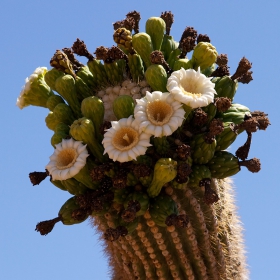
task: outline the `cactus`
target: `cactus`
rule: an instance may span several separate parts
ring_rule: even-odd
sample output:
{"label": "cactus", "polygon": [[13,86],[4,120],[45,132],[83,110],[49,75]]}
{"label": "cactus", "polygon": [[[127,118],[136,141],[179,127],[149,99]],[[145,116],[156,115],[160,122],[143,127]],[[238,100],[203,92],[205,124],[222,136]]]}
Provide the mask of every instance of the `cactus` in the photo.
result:
{"label": "cactus", "polygon": [[[200,38],[209,39],[207,35],[200,35],[192,28],[186,28],[179,44],[169,34],[173,18],[172,12],[165,12],[160,18],[152,17],[147,21],[146,32],[139,33],[138,26],[140,15],[135,11],[128,14],[126,21],[115,23],[126,27],[117,27],[113,37],[117,44],[125,53],[116,47],[109,49],[100,46],[95,55],[105,62],[98,61],[87,51],[83,42],[77,39],[72,48],[76,54],[89,58],[87,66],[83,66],[69,54],[69,58],[62,52],[58,50],[50,62],[55,68],[45,74],[46,84],[61,95],[55,95],[49,90],[49,95],[44,97],[44,107],[51,109],[46,119],[47,127],[54,131],[51,142],[55,149],[45,172],[35,172],[29,177],[33,185],[49,176],[53,185],[73,195],[61,208],[57,218],[38,223],[35,229],[43,235],[47,235],[58,221],[68,225],[82,222],[89,216],[94,226],[98,229],[104,240],[105,250],[110,257],[112,279],[177,279],[211,279],[215,280],[234,279],[248,279],[240,222],[237,216],[230,177],[240,171],[243,165],[252,173],[260,171],[260,161],[255,158],[247,160],[253,132],[266,129],[270,123],[265,113],[259,111],[251,112],[247,106],[231,102],[237,91],[237,82],[247,82],[251,80],[251,63],[243,57],[234,76],[214,70],[217,62],[220,68],[221,56],[218,60],[215,47]],[[233,155],[226,150],[244,130],[248,136],[247,141]],[[34,100],[29,105],[42,106],[41,97],[34,94]],[[188,59],[185,54],[194,49],[192,58]],[[135,27],[135,35],[130,34]]]}

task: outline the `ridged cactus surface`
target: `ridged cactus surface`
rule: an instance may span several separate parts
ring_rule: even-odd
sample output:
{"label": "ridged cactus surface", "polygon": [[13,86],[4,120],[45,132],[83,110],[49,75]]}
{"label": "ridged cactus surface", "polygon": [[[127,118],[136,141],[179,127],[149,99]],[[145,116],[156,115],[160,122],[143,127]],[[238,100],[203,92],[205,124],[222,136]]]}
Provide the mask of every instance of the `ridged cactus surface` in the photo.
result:
{"label": "ridged cactus surface", "polygon": [[[28,175],[33,185],[37,185],[48,176],[54,186],[73,195],[61,207],[56,218],[38,223],[35,229],[42,235],[48,235],[58,221],[66,225],[81,223],[89,217],[98,229],[110,262],[113,280],[143,279],[210,280],[248,279],[241,224],[236,211],[232,185],[229,177],[238,173],[243,166],[254,173],[261,169],[260,159],[254,158],[248,159],[253,134],[259,130],[265,130],[270,124],[266,113],[259,111],[251,112],[249,108],[236,102],[235,97],[239,83],[249,83],[252,79],[251,63],[244,56],[240,61],[235,73],[230,76],[226,54],[219,54],[207,35],[198,34],[193,27],[186,27],[178,43],[170,34],[173,17],[171,12],[162,13],[161,17],[153,17],[147,20],[145,32],[139,32],[140,13],[134,11],[127,14],[126,20],[115,22],[113,38],[117,46],[109,48],[100,45],[93,54],[88,51],[84,42],[77,38],[72,47],[56,51],[50,62],[52,69],[48,71],[45,67],[40,67],[29,77],[16,103],[21,109],[30,105],[43,107],[49,109],[45,120],[46,126],[54,132],[49,143],[55,148],[43,172],[33,172]],[[247,134],[247,141],[232,154],[227,149],[241,133]],[[74,54],[88,58],[87,67],[78,61]],[[192,52],[192,57],[188,58],[187,54]]]}

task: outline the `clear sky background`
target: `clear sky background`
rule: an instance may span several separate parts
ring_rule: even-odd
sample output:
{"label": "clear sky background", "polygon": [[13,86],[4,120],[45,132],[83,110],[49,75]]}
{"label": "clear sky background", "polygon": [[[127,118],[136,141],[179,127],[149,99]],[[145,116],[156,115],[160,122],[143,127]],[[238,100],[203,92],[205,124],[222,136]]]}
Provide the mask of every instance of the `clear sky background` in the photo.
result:
{"label": "clear sky background", "polygon": [[[28,178],[29,172],[43,171],[53,151],[50,141],[52,133],[45,125],[45,118],[48,113],[47,109],[31,106],[21,110],[14,104],[26,79],[38,66],[49,66],[50,59],[56,50],[71,46],[77,38],[83,39],[92,53],[101,45],[111,47],[114,43],[112,39],[113,31],[112,22],[123,19],[129,11],[136,10],[141,13],[140,31],[144,31],[145,21],[152,16],[160,16],[161,12],[172,11],[176,18],[170,33],[178,41],[185,26],[192,26],[200,33],[209,35],[218,52],[228,54],[230,70],[233,75],[241,57],[246,56],[253,64],[253,81],[247,85],[240,84],[235,101],[249,107],[251,111],[260,110],[268,113],[272,126],[253,135],[253,142],[249,157],[261,158],[262,170],[255,175],[244,169],[233,177],[236,188],[236,198],[239,211],[245,230],[244,234],[252,280],[280,280],[279,239],[280,192],[279,179],[279,115],[279,89],[280,2],[275,0],[263,1],[244,0],[226,1],[222,0],[204,1],[145,1],[82,1],[29,0],[25,1],[1,0],[0,13],[0,76],[1,146],[0,174],[1,178],[0,195],[1,218],[0,243],[0,279],[11,280],[90,279],[109,280],[107,261],[95,231],[87,221],[79,225],[65,226],[59,223],[49,235],[43,236],[34,231],[37,222],[54,218],[62,205],[71,195],[54,187],[46,180],[39,185],[33,187]],[[233,152],[246,141],[245,136],[239,138],[232,148]]]}

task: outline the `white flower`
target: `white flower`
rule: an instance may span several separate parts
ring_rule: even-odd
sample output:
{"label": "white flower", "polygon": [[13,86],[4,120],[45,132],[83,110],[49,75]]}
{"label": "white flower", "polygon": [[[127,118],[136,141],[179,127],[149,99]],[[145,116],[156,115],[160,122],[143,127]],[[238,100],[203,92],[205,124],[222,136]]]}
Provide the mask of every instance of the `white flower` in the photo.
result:
{"label": "white flower", "polygon": [[184,118],[185,111],[181,108],[182,104],[174,99],[170,93],[163,93],[159,91],[155,91],[151,93],[147,91],[145,97],[141,99],[136,100],[137,104],[134,110],[134,115],[136,120],[139,124],[139,130],[154,135],[155,137],[159,137],[171,135],[177,128],[181,126]]}
{"label": "white flower", "polygon": [[196,71],[192,69],[186,69],[181,68],[181,69],[172,73],[168,80],[167,84],[167,88],[170,93],[174,95],[174,99],[175,99],[188,106],[192,108],[204,107],[213,102],[216,92],[214,88],[215,84],[210,81],[211,78],[207,78],[205,75],[200,73],[200,68]]}
{"label": "white flower", "polygon": [[131,115],[129,118],[124,118],[117,121],[111,121],[112,126],[104,135],[102,143],[105,149],[103,154],[108,153],[109,157],[114,161],[125,162],[135,160],[137,156],[146,154],[145,153],[148,147],[152,145],[149,142],[150,138],[149,134],[139,132],[139,128],[137,123]]}
{"label": "white flower", "polygon": [[86,163],[86,159],[89,155],[86,148],[86,145],[83,145],[81,141],[76,141],[72,139],[63,139],[61,143],[57,144],[54,153],[50,157],[50,161],[47,165],[46,168],[52,177],[53,180],[65,180],[71,178],[80,172],[80,170],[84,167]]}
{"label": "white flower", "polygon": [[21,109],[30,105],[46,107],[46,103],[49,96],[53,94],[53,93],[49,87],[45,82],[43,77],[47,72],[47,68],[45,67],[39,67],[35,69],[34,73],[29,76],[29,77],[25,79],[25,85],[23,86],[19,96],[17,99],[16,105]]}

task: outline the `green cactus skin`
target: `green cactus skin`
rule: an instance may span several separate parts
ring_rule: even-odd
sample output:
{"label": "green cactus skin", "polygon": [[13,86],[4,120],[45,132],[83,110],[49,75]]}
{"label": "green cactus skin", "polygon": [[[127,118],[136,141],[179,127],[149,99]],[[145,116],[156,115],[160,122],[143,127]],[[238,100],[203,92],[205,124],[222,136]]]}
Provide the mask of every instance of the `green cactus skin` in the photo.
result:
{"label": "green cactus skin", "polygon": [[[205,204],[203,200],[203,191],[199,188],[188,185],[187,190],[179,190],[173,189],[172,197],[167,197],[168,202],[172,200],[176,203],[179,214],[187,214],[190,221],[186,228],[176,228],[172,226],[167,227],[162,223],[163,227],[157,225],[153,219],[149,209],[144,215],[139,218],[137,227],[130,234],[115,241],[104,241],[105,251],[111,256],[112,279],[132,280],[136,278],[141,279],[211,279],[244,279],[248,280],[242,233],[242,226],[236,213],[237,211],[233,200],[231,184],[227,181],[221,180],[212,180],[211,187],[220,196],[220,201],[211,206]],[[102,216],[92,217],[92,223],[102,233],[110,227],[116,228],[118,222],[113,218],[115,212],[111,211]],[[129,267],[126,262],[133,263]],[[167,205],[163,203],[163,210]]]}
{"label": "green cactus skin", "polygon": [[191,69],[193,68],[193,64],[192,60],[189,60],[186,58],[182,59],[178,59],[174,62],[173,69],[175,71],[180,70],[182,68],[187,69]]}
{"label": "green cactus skin", "polygon": [[164,137],[155,137],[153,140],[153,145],[154,145],[157,152],[158,153],[161,155],[162,155],[166,154],[169,150],[170,149],[170,145],[168,141],[167,140],[166,136],[162,136]]}
{"label": "green cactus skin", "polygon": [[137,82],[141,81],[144,77],[144,67],[143,62],[139,54],[135,53],[136,54],[128,54],[128,63],[131,75],[132,75],[132,80],[136,82]]}
{"label": "green cactus skin", "polygon": [[172,51],[178,48],[178,42],[175,41],[172,36],[165,34],[164,35],[161,47],[161,51],[164,55],[165,60],[167,61]]}
{"label": "green cactus skin", "polygon": [[229,97],[232,101],[234,97],[238,87],[238,82],[235,80],[233,81],[230,76],[225,76],[221,77],[216,77],[211,80],[214,84],[215,82],[215,89],[217,93],[217,97]]}
{"label": "green cactus skin", "polygon": [[105,109],[102,100],[97,97],[93,96],[86,98],[82,101],[81,105],[81,109],[83,116],[91,120],[94,126],[95,130],[95,136],[100,140],[103,138],[100,131],[101,127],[103,123]]}
{"label": "green cactus skin", "polygon": [[190,145],[192,149],[192,156],[194,163],[202,164],[206,164],[214,155],[216,146],[216,140],[214,139],[212,143],[209,144],[205,142],[204,135],[205,134],[199,134],[195,136],[191,142]]}
{"label": "green cactus skin", "polygon": [[167,82],[167,74],[163,66],[154,64],[149,66],[145,73],[145,77],[148,83],[154,91],[158,91],[167,92],[166,86]]}
{"label": "green cactus skin", "polygon": [[170,158],[160,158],[156,163],[154,169],[153,179],[151,184],[148,188],[147,191],[149,196],[152,197],[156,197],[160,192],[164,184],[165,184],[171,181],[176,177],[177,173],[177,162],[173,160]]}
{"label": "green cactus skin", "polygon": [[57,146],[54,146],[62,142],[62,140],[67,138],[68,135],[69,137],[69,133],[66,133],[62,131],[57,131],[59,132],[55,132],[51,138],[51,144],[54,148]]}
{"label": "green cactus skin", "polygon": [[174,214],[178,215],[178,210],[177,205],[173,199],[169,196],[165,194],[164,195],[160,195],[155,198],[151,200],[149,210],[149,212],[153,221],[160,227],[164,227],[168,226],[165,224],[166,219],[169,215]]}
{"label": "green cactus skin", "polygon": [[243,105],[235,103],[233,103],[229,109],[226,112],[222,113],[217,113],[216,117],[219,118],[221,118],[223,122],[232,122],[236,124],[239,124],[244,121],[245,114],[246,115],[250,115],[250,109],[247,107]]}
{"label": "green cactus skin", "polygon": [[227,149],[235,140],[237,138],[238,134],[234,129],[233,123],[229,122],[225,123],[224,124],[224,129],[220,134],[216,136],[217,145],[216,146],[216,151],[219,151]]}
{"label": "green cactus skin", "polygon": [[76,88],[75,86],[75,82],[74,78],[70,75],[65,75],[58,78],[55,83],[56,90],[67,102],[73,111],[76,117],[80,117],[81,115],[80,105],[77,94]]}
{"label": "green cactus skin", "polygon": [[189,177],[189,181],[188,184],[193,187],[199,187],[199,181],[205,178],[210,178],[212,177],[210,169],[205,165],[192,165],[192,172]]}
{"label": "green cactus skin", "polygon": [[59,181],[53,181],[56,182],[60,182],[63,187],[71,194],[74,195],[80,195],[85,193],[88,189],[87,187],[80,183],[75,179],[73,178],[68,178],[70,179]]}
{"label": "green cactus skin", "polygon": [[232,154],[226,151],[217,151],[214,155],[214,157],[209,161],[208,166],[211,172],[213,178],[222,179],[234,175],[240,171],[239,161],[237,157],[236,157]]}
{"label": "green cactus skin", "polygon": [[60,103],[65,103],[63,99],[62,100],[61,96],[57,95],[53,95],[49,97],[47,101],[47,105],[46,103],[48,109],[51,111],[53,111],[57,104],[58,105]]}
{"label": "green cactus skin", "polygon": [[58,215],[61,219],[63,224],[66,225],[71,225],[80,223],[84,221],[89,217],[87,215],[86,218],[82,220],[76,220],[72,218],[72,212],[80,208],[79,205],[75,203],[76,196],[72,197],[65,202],[59,211]]}
{"label": "green cactus skin", "polygon": [[47,70],[49,71],[45,74],[44,79],[48,86],[53,90],[57,91],[56,86],[55,88],[55,83],[58,78],[65,75],[63,72],[58,70],[54,68],[53,68],[49,70]]}
{"label": "green cactus skin", "polygon": [[104,85],[108,84],[108,80],[106,72],[104,66],[101,62],[100,60],[92,59],[94,60],[89,60],[87,63],[87,65],[89,69],[97,83],[97,85],[101,86]]}
{"label": "green cactus skin", "polygon": [[92,121],[84,117],[74,121],[70,128],[70,133],[75,140],[82,141],[86,144],[87,144],[90,151],[96,158],[98,161],[103,162],[107,159],[104,155],[103,157],[104,148],[100,143],[95,136],[95,130]]}
{"label": "green cactus skin", "polygon": [[165,21],[162,18],[158,17],[150,17],[146,22],[146,33],[150,35],[152,42],[154,51],[155,50],[160,50],[161,48],[164,35],[166,27]]}
{"label": "green cactus skin", "polygon": [[134,114],[134,107],[135,107],[133,98],[131,96],[125,95],[121,95],[114,100],[113,105],[113,110],[117,120],[119,120],[123,118],[127,118],[132,115]]}
{"label": "green cactus skin", "polygon": [[132,39],[132,46],[141,57],[144,63],[144,65],[146,69],[151,65],[150,56],[151,52],[154,51],[151,38],[150,37],[147,33],[141,32],[143,33],[138,33],[133,36]]}

